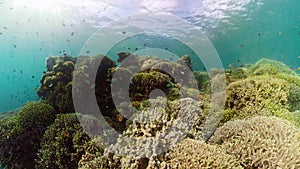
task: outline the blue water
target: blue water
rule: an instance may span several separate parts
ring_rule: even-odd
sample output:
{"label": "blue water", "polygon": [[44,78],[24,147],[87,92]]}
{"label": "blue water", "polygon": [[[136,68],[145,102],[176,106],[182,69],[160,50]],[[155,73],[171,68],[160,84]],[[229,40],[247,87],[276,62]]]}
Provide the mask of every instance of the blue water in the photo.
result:
{"label": "blue water", "polygon": [[[201,29],[205,35],[209,38],[219,54],[225,68],[230,64],[237,64],[252,63],[263,57],[275,59],[283,62],[294,69],[300,67],[300,14],[299,9],[300,1],[294,0],[197,0],[141,1],[137,0],[113,1],[99,0],[77,1],[67,1],[61,2],[30,0],[25,2],[20,0],[0,0],[0,96],[0,113],[18,108],[28,101],[38,99],[35,89],[39,86],[39,81],[45,68],[45,58],[50,55],[60,55],[65,53],[76,57],[89,37],[100,28],[114,20],[133,14],[142,12],[147,13],[162,13],[171,14],[185,19]],[[163,50],[167,44],[161,44]]]}

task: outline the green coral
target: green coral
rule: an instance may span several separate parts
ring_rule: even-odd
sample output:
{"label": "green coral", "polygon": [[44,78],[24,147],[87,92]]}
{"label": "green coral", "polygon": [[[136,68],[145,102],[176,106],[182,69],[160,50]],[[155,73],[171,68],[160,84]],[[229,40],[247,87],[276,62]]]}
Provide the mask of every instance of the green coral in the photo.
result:
{"label": "green coral", "polygon": [[299,130],[294,127],[291,123],[285,120],[275,117],[256,116],[248,120],[238,120],[227,122],[222,127],[218,128],[209,141],[210,144],[216,144],[220,145],[231,155],[235,156],[238,161],[243,167],[248,169],[255,168],[278,168],[287,169],[300,167],[300,157]]}
{"label": "green coral", "polygon": [[290,88],[289,84],[284,80],[278,79],[273,76],[263,75],[265,76],[259,76],[251,77],[231,83],[227,87],[227,93],[224,113],[223,118],[221,122],[223,123],[229,120],[238,119],[242,119],[251,117],[257,115],[273,115],[284,118],[289,119],[293,119],[288,109],[288,97]]}
{"label": "green coral", "polygon": [[252,68],[251,72],[254,72],[251,74],[258,75],[266,74],[273,75],[278,73],[282,73],[286,75],[297,76],[297,74],[287,66],[281,62],[278,61],[265,58],[262,58],[256,62]]}
{"label": "green coral", "polygon": [[157,71],[152,71],[148,72],[140,72],[134,75],[132,79],[132,83],[130,85],[130,92],[129,90],[131,101],[142,101],[148,99],[150,93],[155,89],[159,89],[165,92],[166,96],[171,100],[174,100],[180,97],[180,93],[179,88],[175,83],[174,80],[167,75],[159,72]]}
{"label": "green coral", "polygon": [[0,159],[1,163],[4,167],[11,168],[34,168],[35,164],[36,154],[40,145],[41,140],[45,130],[55,119],[55,115],[53,107],[48,104],[40,102],[30,102],[21,108],[16,115],[11,116],[6,119],[2,119],[0,129],[1,127],[0,150]]}
{"label": "green coral", "polygon": [[41,147],[38,152],[37,168],[77,168],[79,161],[81,157],[85,152],[85,147],[90,139],[81,126],[77,118],[76,114],[59,114],[53,124],[49,126],[44,135],[41,143]]}
{"label": "green coral", "polygon": [[300,87],[297,86],[293,84],[291,84],[289,94],[287,100],[288,98],[289,110],[292,112],[298,110],[300,110]]}
{"label": "green coral", "polygon": [[67,55],[57,56],[58,57],[49,56],[46,61],[47,72],[44,72],[42,79],[40,81],[41,85],[37,91],[37,93],[41,98],[41,99],[50,103],[54,107],[57,112],[62,113],[69,113],[74,112],[72,97],[72,74],[74,70],[75,63],[75,59]]}

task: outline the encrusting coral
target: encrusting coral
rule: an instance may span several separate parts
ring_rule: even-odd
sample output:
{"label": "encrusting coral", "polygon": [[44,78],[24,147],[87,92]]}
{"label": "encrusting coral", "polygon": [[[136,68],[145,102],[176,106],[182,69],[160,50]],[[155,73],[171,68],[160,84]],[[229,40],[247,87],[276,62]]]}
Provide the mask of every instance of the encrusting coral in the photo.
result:
{"label": "encrusting coral", "polygon": [[287,169],[300,167],[300,133],[298,129],[293,126],[290,122],[276,117],[257,116],[247,120],[236,120],[225,123],[222,127],[218,128],[209,141],[210,144],[214,144],[220,145],[231,155],[235,156],[239,163],[245,168],[278,168]]}

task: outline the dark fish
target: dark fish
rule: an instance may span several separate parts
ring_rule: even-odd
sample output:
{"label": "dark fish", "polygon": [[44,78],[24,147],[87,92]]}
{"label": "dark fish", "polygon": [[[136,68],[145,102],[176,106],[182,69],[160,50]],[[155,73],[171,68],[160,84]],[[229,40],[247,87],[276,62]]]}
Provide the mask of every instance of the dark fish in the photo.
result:
{"label": "dark fish", "polygon": [[13,43],[13,47],[16,48],[18,46],[14,44]]}
{"label": "dark fish", "polygon": [[33,78],[35,78],[34,74],[32,77]]}
{"label": "dark fish", "polygon": [[67,26],[63,23],[62,24],[63,26]]}
{"label": "dark fish", "polygon": [[72,32],[71,35],[72,37],[74,34],[74,32]]}
{"label": "dark fish", "polygon": [[7,27],[4,26],[3,29],[7,30]]}

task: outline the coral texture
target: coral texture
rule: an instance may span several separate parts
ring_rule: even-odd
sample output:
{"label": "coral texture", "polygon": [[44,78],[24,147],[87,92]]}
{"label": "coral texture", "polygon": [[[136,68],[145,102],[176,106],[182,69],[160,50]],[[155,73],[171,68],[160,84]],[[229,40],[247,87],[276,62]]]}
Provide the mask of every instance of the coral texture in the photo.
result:
{"label": "coral texture", "polygon": [[52,106],[48,104],[40,102],[30,102],[24,106],[14,115],[1,119],[0,126],[0,157],[1,165],[8,168],[34,168],[35,164],[36,154],[40,145],[44,132],[49,125],[53,122],[55,118],[55,114]]}
{"label": "coral texture", "polygon": [[225,123],[222,127],[218,128],[209,141],[210,144],[216,144],[220,145],[230,154],[236,157],[240,164],[245,168],[285,168],[287,169],[300,167],[300,149],[299,130],[295,128],[292,124],[285,120],[275,117],[256,116],[248,120],[237,120]]}

